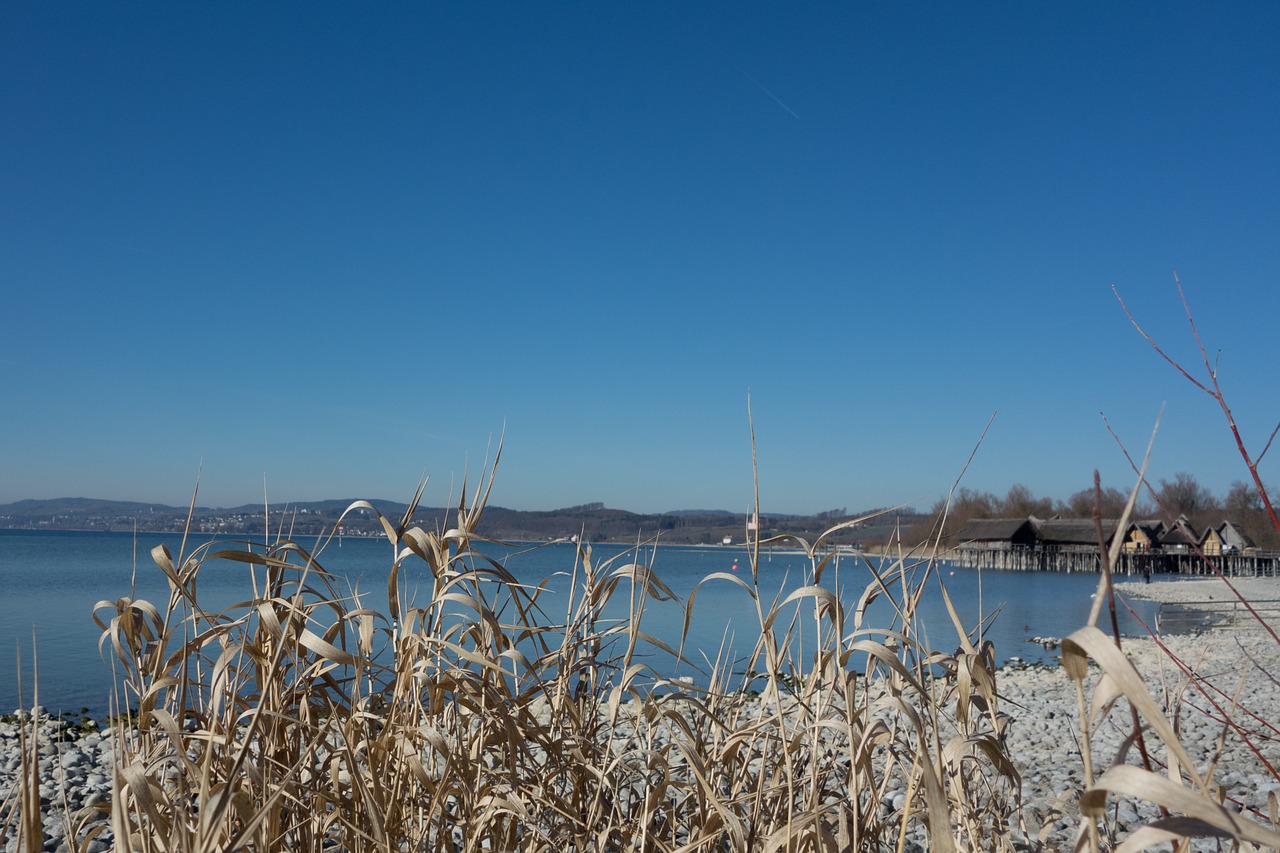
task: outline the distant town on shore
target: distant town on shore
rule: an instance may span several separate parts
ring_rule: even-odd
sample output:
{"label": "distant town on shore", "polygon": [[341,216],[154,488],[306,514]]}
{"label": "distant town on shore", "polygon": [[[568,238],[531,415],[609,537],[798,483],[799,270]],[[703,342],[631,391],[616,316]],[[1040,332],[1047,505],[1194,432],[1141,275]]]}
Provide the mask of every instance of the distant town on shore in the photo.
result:
{"label": "distant town on shore", "polygon": [[[369,500],[378,513],[362,507],[348,511],[355,499],[332,500],[224,508],[188,508],[157,504],[80,498],[25,500],[0,506],[0,529],[118,532],[176,532],[185,529],[189,513],[191,530],[202,535],[261,536],[266,528],[296,538],[327,535],[341,527],[343,536],[385,536],[378,514],[399,526],[409,508],[406,504],[387,500]],[[649,515],[605,507],[602,503],[591,503],[548,511],[523,511],[494,506],[485,508],[479,531],[488,538],[507,541],[540,541],[577,538],[591,542],[632,542],[655,539],[672,544],[716,544],[745,542],[748,514],[717,510],[681,510]],[[788,534],[810,539],[846,520],[872,516],[831,536],[831,544],[850,546],[888,542],[895,530],[916,526],[922,518],[913,508],[864,511],[850,514],[843,507],[811,515],[763,515],[760,527],[764,536]],[[457,508],[417,507],[410,524],[433,530],[456,526]]]}

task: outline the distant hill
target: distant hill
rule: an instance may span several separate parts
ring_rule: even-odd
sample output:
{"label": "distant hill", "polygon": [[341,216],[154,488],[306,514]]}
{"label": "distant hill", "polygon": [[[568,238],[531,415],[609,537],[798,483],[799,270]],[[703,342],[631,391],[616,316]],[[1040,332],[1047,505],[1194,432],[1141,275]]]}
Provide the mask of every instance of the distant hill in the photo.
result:
{"label": "distant hill", "polygon": [[680,516],[692,515],[697,516],[714,516],[718,515],[731,516],[733,514],[726,510],[711,510],[687,509],[685,510],[676,510],[665,513],[669,515]]}
{"label": "distant hill", "polygon": [[[492,505],[484,510],[479,533],[489,538],[508,541],[532,541],[576,537],[593,542],[626,542],[658,538],[673,544],[719,543],[727,537],[736,542],[744,541],[747,515],[723,510],[683,510],[653,514],[642,514],[591,503],[547,511],[519,511]],[[48,500],[24,500],[0,506],[0,529],[170,532],[184,529],[189,508],[139,502],[80,498],[61,498]],[[383,536],[383,529],[375,513],[363,507],[344,515],[355,499],[335,499],[319,501],[269,504],[270,529],[298,537],[322,535],[341,525],[345,536]],[[192,530],[202,534],[262,535],[266,525],[263,506],[250,504],[229,508],[196,507],[191,513]],[[762,536],[787,533],[811,539],[840,521],[867,513],[845,515],[827,511],[816,516],[764,515]],[[840,544],[883,542],[896,525],[907,526],[918,518],[912,510],[898,510],[871,523],[839,532],[833,541]],[[456,525],[456,508],[418,507],[411,523],[428,529],[445,529]],[[394,524],[400,523],[409,507],[402,502],[377,499],[367,501]]]}
{"label": "distant hill", "polygon": [[[0,515],[12,514],[17,515],[68,515],[123,512],[128,513],[147,513],[158,509],[165,512],[174,512],[177,508],[159,504],[124,501],[117,501],[77,497],[42,500],[27,499],[5,505],[0,505]],[[186,506],[180,509],[185,514]]]}

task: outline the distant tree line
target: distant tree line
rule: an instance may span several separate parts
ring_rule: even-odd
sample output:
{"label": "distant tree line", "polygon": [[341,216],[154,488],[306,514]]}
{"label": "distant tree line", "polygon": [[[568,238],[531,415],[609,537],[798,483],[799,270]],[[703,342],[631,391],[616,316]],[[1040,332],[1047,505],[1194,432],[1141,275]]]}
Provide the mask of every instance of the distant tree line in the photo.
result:
{"label": "distant tree line", "polygon": [[[1169,480],[1162,479],[1150,490],[1140,494],[1132,516],[1133,520],[1163,518],[1171,520],[1183,515],[1197,532],[1229,519],[1258,546],[1267,549],[1280,549],[1280,537],[1266,516],[1260,497],[1253,486],[1242,481],[1233,482],[1224,496],[1219,497],[1188,472],[1178,472]],[[949,510],[945,498],[939,499],[911,532],[919,542],[933,535],[945,515],[944,535],[953,533],[971,519],[998,518],[1021,518],[1034,515],[1038,518],[1091,518],[1097,503],[1102,518],[1119,519],[1129,496],[1115,487],[1102,489],[1099,501],[1093,488],[1083,489],[1062,500],[1036,496],[1027,486],[1019,483],[1012,485],[1003,497],[965,487],[954,493]],[[1280,499],[1280,492],[1272,496],[1273,504]]]}

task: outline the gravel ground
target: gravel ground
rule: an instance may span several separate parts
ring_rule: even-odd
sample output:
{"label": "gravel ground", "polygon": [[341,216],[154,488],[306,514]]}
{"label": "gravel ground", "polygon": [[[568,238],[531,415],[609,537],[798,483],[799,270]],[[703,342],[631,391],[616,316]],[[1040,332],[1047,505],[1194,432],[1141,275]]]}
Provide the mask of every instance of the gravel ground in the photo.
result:
{"label": "gravel ground", "polygon": [[[94,807],[110,799],[114,739],[110,730],[100,731],[95,723],[74,723],[47,716],[37,707],[40,779],[39,797],[44,811],[45,851],[71,851],[66,839],[70,815],[95,811]],[[0,720],[0,799],[7,812],[18,781],[21,763],[20,718],[30,716],[16,713]],[[84,847],[91,853],[108,850],[112,846],[110,832],[100,830]],[[0,831],[6,831],[4,851],[18,851],[16,832],[13,827],[3,826]]]}
{"label": "gravel ground", "polygon": [[[1042,831],[1047,849],[1069,849],[1080,822],[1076,804],[1083,785],[1082,740],[1075,687],[1060,665],[1027,667],[1008,666],[997,675],[1004,711],[1013,718],[1007,741],[1023,781],[1024,817],[1033,838]],[[1197,692],[1180,690],[1186,680],[1151,638],[1124,639],[1123,647],[1160,703],[1171,710],[1176,707],[1183,742],[1199,768],[1221,786],[1227,807],[1265,819],[1271,797],[1280,797],[1280,781],[1265,767],[1262,758],[1280,769],[1280,742],[1257,740],[1262,759],[1236,734],[1225,730],[1220,717]],[[1265,722],[1280,721],[1280,642],[1248,619],[1197,633],[1165,637],[1166,648]],[[40,762],[47,851],[70,850],[65,840],[67,817],[109,798],[113,740],[110,731],[44,718],[41,722]],[[1122,584],[1122,595],[1164,601],[1222,602],[1229,593],[1219,579]],[[1095,766],[1107,767],[1131,727],[1127,705],[1121,702],[1094,732],[1091,741]],[[0,801],[9,802],[19,767],[19,721],[9,716],[0,721]],[[1121,838],[1124,832],[1159,815],[1150,804],[1112,799],[1109,803],[1111,822]],[[1240,579],[1236,588],[1252,600],[1280,599],[1280,579]],[[111,848],[109,832],[93,838],[87,849],[96,853]],[[1164,749],[1153,736],[1147,739],[1154,760],[1162,760]],[[2,849],[17,850],[11,827]],[[1096,668],[1088,681],[1096,681]]]}
{"label": "gravel ground", "polygon": [[[1216,578],[1190,578],[1186,579],[1162,580],[1147,583],[1132,581],[1117,584],[1117,590],[1131,597],[1163,602],[1178,601],[1206,602],[1223,601],[1233,597],[1223,580]],[[1280,577],[1242,577],[1230,579],[1230,584],[1245,597],[1251,600],[1280,599]]]}
{"label": "gravel ground", "polygon": [[[1280,723],[1280,642],[1248,616],[1195,633],[1165,636],[1162,641],[1166,650],[1190,665],[1203,678],[1263,721],[1251,723],[1242,712],[1231,714],[1252,730],[1264,729],[1253,740],[1260,756],[1237,734],[1226,729],[1221,716],[1197,690],[1183,690],[1187,679],[1155,641],[1148,637],[1123,639],[1123,649],[1170,718],[1177,716],[1183,743],[1200,770],[1221,788],[1227,808],[1248,812],[1265,823],[1270,797],[1280,797],[1280,782],[1262,760],[1280,769],[1280,742],[1268,738],[1265,723]],[[1006,699],[1005,710],[1016,719],[1009,736],[1010,749],[1023,776],[1025,812],[1030,823],[1042,822],[1051,826],[1054,841],[1065,844],[1078,824],[1077,798],[1083,784],[1082,743],[1075,687],[1060,666],[1021,669],[1006,668],[999,677],[1000,692]],[[1165,602],[1200,602],[1215,608],[1233,596],[1220,579],[1127,583],[1118,588],[1124,596]],[[1095,767],[1107,767],[1133,725],[1127,703],[1121,702],[1091,737]],[[1160,816],[1153,805],[1114,798],[1109,803],[1117,826],[1123,831]],[[1280,598],[1280,578],[1233,579],[1239,592],[1254,601]],[[1165,752],[1154,735],[1147,738],[1154,759],[1162,760]],[[1219,704],[1230,711],[1230,699],[1218,696]],[[1135,753],[1126,762],[1134,765],[1141,760]],[[1096,683],[1096,668],[1088,682]]]}

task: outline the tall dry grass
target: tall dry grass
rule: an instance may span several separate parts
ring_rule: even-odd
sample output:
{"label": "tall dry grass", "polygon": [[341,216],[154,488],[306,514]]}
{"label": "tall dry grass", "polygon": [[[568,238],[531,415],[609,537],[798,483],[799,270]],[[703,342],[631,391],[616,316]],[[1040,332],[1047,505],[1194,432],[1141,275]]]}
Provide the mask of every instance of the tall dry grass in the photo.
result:
{"label": "tall dry grass", "polygon": [[[916,622],[917,602],[939,582],[933,563],[905,556],[884,567],[867,565],[873,581],[854,599],[846,599],[822,540],[797,543],[810,557],[807,583],[786,596],[760,587],[754,553],[750,578],[716,574],[702,584],[735,583],[747,593],[762,635],[746,660],[713,659],[698,684],[661,677],[648,655],[693,656],[644,632],[645,607],[672,595],[653,568],[630,553],[598,563],[587,545],[567,567],[569,593],[552,606],[547,584],[525,585],[485,554],[478,528],[484,499],[461,504],[454,529],[429,531],[385,518],[383,523],[393,562],[386,591],[346,590],[312,552],[284,536],[269,544],[203,545],[175,556],[162,546],[151,554],[171,586],[168,601],[101,601],[96,614],[120,682],[115,778],[111,802],[76,816],[81,837],[107,817],[117,851],[798,850],[1015,849],[1018,778],[1006,753],[992,648],[972,642],[958,620],[954,653],[926,649]],[[243,571],[246,600],[217,613],[204,608],[199,589],[202,572]],[[892,601],[891,625],[866,625],[866,607],[876,598]],[[26,821],[22,844],[38,847],[39,822]],[[609,602],[624,602],[629,619],[605,619]],[[697,591],[686,602],[686,630],[697,606]]]}
{"label": "tall dry grass", "polygon": [[[150,602],[124,597],[98,605],[102,644],[120,674],[112,800],[75,815],[71,834],[81,849],[108,827],[120,851],[334,850],[1046,850],[1023,824],[1016,759],[1009,751],[993,647],[976,639],[955,615],[954,652],[937,651],[924,642],[917,616],[923,595],[947,596],[934,561],[903,553],[884,565],[865,565],[871,583],[847,592],[825,541],[791,541],[809,556],[806,583],[786,595],[760,588],[756,550],[749,575],[712,574],[684,601],[687,631],[704,585],[731,583],[745,592],[762,631],[745,661],[714,656],[698,685],[662,677],[652,655],[693,658],[693,650],[645,634],[645,608],[672,594],[637,550],[600,562],[584,544],[566,570],[568,583],[523,584],[484,552],[480,501],[460,508],[454,529],[427,531],[382,519],[393,565],[386,590],[347,589],[322,566],[323,546],[312,552],[282,535],[271,543],[205,544],[177,557],[161,546],[151,556],[171,584],[168,601]],[[1078,686],[1085,775],[1077,849],[1136,850],[1195,837],[1280,848],[1280,834],[1229,809],[1180,742],[1175,704],[1151,693],[1115,638],[1096,627],[1100,612],[1064,643],[1063,667]],[[0,816],[5,832],[23,851],[44,849],[36,773],[40,744],[30,737],[21,748],[29,771]],[[1132,707],[1133,735],[1118,755],[1094,755],[1089,732],[1120,702]],[[1106,820],[1113,797],[1145,799],[1165,807],[1167,816],[1122,838]],[[246,600],[215,613],[201,606],[201,572],[243,572]],[[867,610],[877,598],[891,603],[889,624],[868,625]],[[628,618],[605,617],[606,607],[623,602]]]}

